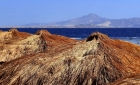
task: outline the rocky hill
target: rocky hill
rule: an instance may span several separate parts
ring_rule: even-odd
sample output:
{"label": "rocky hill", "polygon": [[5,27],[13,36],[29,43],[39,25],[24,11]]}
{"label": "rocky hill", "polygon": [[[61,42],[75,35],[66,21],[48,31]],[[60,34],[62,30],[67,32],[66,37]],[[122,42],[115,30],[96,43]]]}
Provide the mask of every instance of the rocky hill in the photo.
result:
{"label": "rocky hill", "polygon": [[135,27],[140,27],[140,18],[131,18],[115,19],[111,19],[102,17],[95,14],[89,14],[81,17],[75,18],[77,19],[72,19],[64,21],[49,23],[33,23],[24,25],[22,26],[39,27],[50,27],[48,28],[55,27],[62,28],[62,27],[77,28],[99,28],[97,27],[102,28],[104,27],[111,28],[109,27],[114,28],[126,28],[124,27],[128,28]]}
{"label": "rocky hill", "polygon": [[[52,46],[52,48],[46,51],[42,51],[41,53],[34,53],[27,55],[25,55],[21,57],[1,64],[0,69],[0,84],[3,85],[104,85],[108,84],[117,85],[122,84],[122,85],[127,83],[127,81],[132,84],[136,84],[138,85],[140,81],[140,77],[137,75],[140,75],[140,46],[119,40],[114,40],[109,38],[108,36],[98,32],[95,32],[90,35],[87,39],[78,41],[74,41],[67,43],[63,45],[55,46]],[[56,45],[57,41],[60,45],[61,42],[59,42],[47,32],[45,31],[38,31],[40,32],[36,34],[44,34],[50,35],[51,39],[53,39],[52,42]],[[42,39],[47,40],[48,37],[44,35]]]}
{"label": "rocky hill", "polygon": [[85,28],[90,27],[125,27],[123,28],[128,27],[140,27],[140,23],[138,22],[140,22],[140,18],[129,18],[125,19],[127,18],[121,19],[112,19],[101,17],[95,14],[88,14],[90,15],[86,15],[78,18],[65,21],[61,22],[58,22],[54,24],[57,25],[69,27],[87,27]]}

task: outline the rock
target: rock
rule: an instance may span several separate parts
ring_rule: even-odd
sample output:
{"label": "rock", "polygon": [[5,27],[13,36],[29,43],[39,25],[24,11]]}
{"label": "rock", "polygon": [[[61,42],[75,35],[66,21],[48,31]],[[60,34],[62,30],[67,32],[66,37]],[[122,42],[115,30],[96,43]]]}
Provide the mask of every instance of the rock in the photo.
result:
{"label": "rock", "polygon": [[[50,46],[54,48],[48,50],[47,52],[45,51],[41,53],[33,53],[33,54],[21,57],[5,63],[2,63],[0,67],[0,83],[3,85],[20,85],[18,84],[24,85],[22,84],[31,85],[83,85],[101,85],[112,84],[116,83],[117,85],[116,81],[120,79],[127,78],[135,74],[140,75],[140,46],[126,42],[119,40],[114,40],[109,38],[108,36],[97,32],[92,34],[86,39],[81,41],[78,41],[67,44],[56,46],[58,42],[54,42],[56,39],[56,41],[60,39],[59,44],[61,40],[63,43],[67,41],[61,39],[63,38],[61,35],[61,38],[55,38],[60,36],[56,35],[50,36],[41,35],[42,39],[45,40],[51,41],[55,43],[53,44],[49,44]],[[139,76],[138,79],[140,79]],[[132,78],[129,79],[132,80]]]}

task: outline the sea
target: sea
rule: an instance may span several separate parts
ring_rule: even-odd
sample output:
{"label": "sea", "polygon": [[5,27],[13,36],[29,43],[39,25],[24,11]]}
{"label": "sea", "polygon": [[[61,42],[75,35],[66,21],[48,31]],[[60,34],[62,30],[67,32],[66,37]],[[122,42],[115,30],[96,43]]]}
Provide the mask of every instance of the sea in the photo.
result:
{"label": "sea", "polygon": [[[140,28],[15,28],[19,30],[18,31],[24,32],[28,32],[32,34],[36,33],[38,29],[39,30],[46,30],[53,34],[55,34],[65,36],[70,38],[79,40],[87,38],[91,33],[95,32],[99,32],[103,33],[107,35],[111,38],[114,39],[118,39],[123,40],[127,42],[129,42],[140,45]],[[5,31],[7,31],[12,28],[0,28],[0,30]]]}

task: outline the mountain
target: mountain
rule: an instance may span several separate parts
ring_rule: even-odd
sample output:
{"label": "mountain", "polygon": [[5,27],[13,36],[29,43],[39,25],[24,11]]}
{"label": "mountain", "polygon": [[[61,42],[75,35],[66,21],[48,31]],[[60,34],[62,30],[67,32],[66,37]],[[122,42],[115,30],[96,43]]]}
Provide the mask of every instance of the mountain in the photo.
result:
{"label": "mountain", "polygon": [[[33,52],[30,54],[21,56],[18,58],[8,61],[1,63],[0,64],[0,84],[3,85],[121,85],[119,84],[124,85],[128,84],[135,85],[139,85],[140,79],[140,46],[119,40],[114,40],[110,38],[106,35],[98,32],[92,33],[90,36],[83,40],[75,41],[71,39],[57,35],[53,35],[51,34],[47,31],[37,31],[37,36],[42,35],[41,39],[46,41],[46,49],[45,51],[37,52]],[[30,43],[35,43],[35,39],[29,38]],[[24,45],[28,47],[26,40],[25,40],[21,42],[26,44]],[[29,37],[33,37],[32,35],[28,35],[26,39]],[[7,52],[8,54],[9,52],[10,48]],[[16,53],[19,50],[15,50]],[[28,53],[31,50],[27,50]],[[3,57],[5,57],[4,54]],[[40,44],[39,42],[37,43]]]}
{"label": "mountain", "polygon": [[83,24],[96,23],[102,22],[102,23],[107,19],[97,16],[99,15],[93,14],[89,14],[89,15],[81,17],[74,19],[66,21],[56,23],[58,24],[65,25],[74,25]]}
{"label": "mountain", "polygon": [[84,28],[89,27],[89,28],[92,27],[90,28],[97,27],[113,27],[111,28],[115,27],[113,28],[118,27],[140,27],[140,23],[138,22],[140,22],[140,18],[136,18],[122,19],[110,19],[101,17],[95,14],[89,14],[78,18],[65,21],[56,22],[50,23],[35,23],[24,25],[25,26],[35,26],[50,27],[70,27],[79,28],[79,27],[83,28],[86,27]]}

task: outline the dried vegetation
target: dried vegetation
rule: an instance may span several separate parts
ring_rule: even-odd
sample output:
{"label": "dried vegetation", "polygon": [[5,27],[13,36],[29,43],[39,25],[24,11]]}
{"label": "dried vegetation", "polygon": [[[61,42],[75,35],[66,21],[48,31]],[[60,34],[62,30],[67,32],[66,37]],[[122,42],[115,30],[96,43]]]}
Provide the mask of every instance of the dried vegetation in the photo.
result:
{"label": "dried vegetation", "polygon": [[[38,35],[41,35],[41,39],[45,40],[47,44],[50,47],[40,53],[33,53],[29,55],[25,55],[21,57],[2,64],[0,67],[0,84],[3,85],[104,85],[108,84],[117,85],[121,84],[124,85],[129,84],[126,82],[139,85],[140,80],[140,76],[132,76],[135,75],[140,75],[140,46],[119,40],[113,40],[111,39],[107,36],[101,33],[96,32],[96,33],[91,34],[87,39],[80,41],[76,41],[56,35],[53,35],[44,31],[40,31],[39,33],[37,32]],[[51,41],[51,43],[47,43],[49,41]]]}

